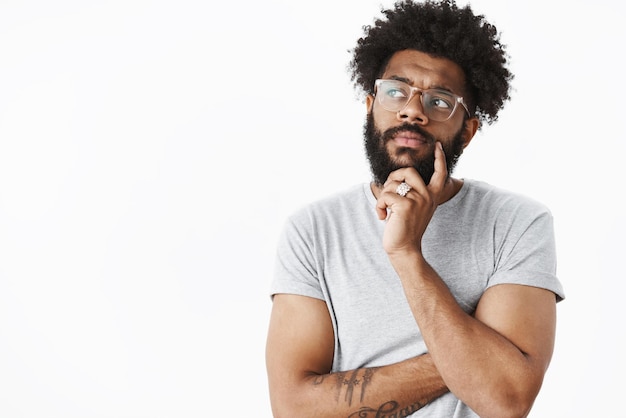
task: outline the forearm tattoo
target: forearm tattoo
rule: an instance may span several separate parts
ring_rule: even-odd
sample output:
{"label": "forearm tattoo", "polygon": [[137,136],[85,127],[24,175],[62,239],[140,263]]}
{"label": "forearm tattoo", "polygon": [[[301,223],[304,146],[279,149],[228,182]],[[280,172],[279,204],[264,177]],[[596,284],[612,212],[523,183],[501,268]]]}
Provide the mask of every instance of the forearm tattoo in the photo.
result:
{"label": "forearm tattoo", "polygon": [[[339,402],[342,400],[351,406],[355,397],[355,392],[358,392],[359,402],[362,405],[365,399],[366,390],[378,368],[367,368],[355,370],[349,373],[341,372],[318,376],[312,381],[313,385],[321,385],[329,376],[335,378],[336,396],[336,401]],[[402,418],[407,417],[424,406],[418,402],[402,409],[396,401],[391,400],[382,404],[376,408],[362,406],[356,411],[350,414],[347,418]]]}
{"label": "forearm tattoo", "polygon": [[424,406],[418,402],[405,408],[400,408],[399,404],[395,401],[388,401],[375,409],[368,407],[362,407],[357,411],[347,416],[347,418],[405,418],[412,414]]}
{"label": "forearm tattoo", "polygon": [[368,368],[366,369],[359,369],[355,370],[350,373],[340,372],[331,375],[335,377],[336,395],[336,399],[339,403],[343,393],[343,400],[351,407],[355,395],[355,391],[360,388],[359,400],[362,403],[365,397],[366,390],[377,368]]}

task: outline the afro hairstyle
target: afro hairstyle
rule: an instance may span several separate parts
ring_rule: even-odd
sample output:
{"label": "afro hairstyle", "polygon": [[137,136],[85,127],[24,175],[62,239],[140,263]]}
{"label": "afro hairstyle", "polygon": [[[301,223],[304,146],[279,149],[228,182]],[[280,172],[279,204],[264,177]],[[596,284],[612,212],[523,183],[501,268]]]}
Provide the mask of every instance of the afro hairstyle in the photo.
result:
{"label": "afro hairstyle", "polygon": [[386,18],[375,19],[374,26],[363,26],[364,34],[352,51],[352,59],[348,67],[353,82],[356,88],[367,94],[374,94],[374,81],[383,74],[386,66],[394,53],[403,50],[417,50],[435,57],[448,59],[456,63],[464,71],[466,79],[467,100],[470,110],[480,121],[490,124],[496,121],[498,113],[509,99],[510,83],[513,77],[507,67],[508,59],[505,46],[501,43],[496,27],[487,22],[482,15],[475,15],[469,5],[459,9],[454,0],[427,1],[419,3],[408,0],[399,0],[393,8],[381,10]]}

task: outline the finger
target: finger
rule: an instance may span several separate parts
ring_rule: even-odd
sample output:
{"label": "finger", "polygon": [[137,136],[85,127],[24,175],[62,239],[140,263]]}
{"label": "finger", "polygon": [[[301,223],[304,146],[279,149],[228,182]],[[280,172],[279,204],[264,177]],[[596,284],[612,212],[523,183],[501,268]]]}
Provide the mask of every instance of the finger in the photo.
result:
{"label": "finger", "polygon": [[447,165],[446,161],[445,156],[441,142],[437,142],[434,154],[435,156],[434,171],[433,175],[429,184],[429,189],[442,190],[447,180],[448,176]]}
{"label": "finger", "polygon": [[413,188],[420,189],[426,186],[425,185],[422,178],[414,167],[406,167],[394,171],[390,174],[387,180],[384,185],[384,189],[385,188],[392,186],[394,191],[399,183],[405,182]]}
{"label": "finger", "polygon": [[398,187],[403,181],[401,177],[401,181],[390,179],[388,179],[383,187],[380,191],[379,196],[376,202],[376,210],[378,218],[382,220],[387,219],[389,215],[393,210],[394,205],[401,203],[405,197],[399,195],[397,191]]}
{"label": "finger", "polygon": [[390,193],[387,188],[383,188],[380,192],[379,196],[376,202],[376,212],[379,219],[383,220],[387,219],[389,211],[391,207],[394,203],[394,195]]}
{"label": "finger", "polygon": [[379,198],[376,205],[376,212],[379,219],[379,220],[383,220],[387,218],[388,213],[387,212],[387,204],[383,200]]}

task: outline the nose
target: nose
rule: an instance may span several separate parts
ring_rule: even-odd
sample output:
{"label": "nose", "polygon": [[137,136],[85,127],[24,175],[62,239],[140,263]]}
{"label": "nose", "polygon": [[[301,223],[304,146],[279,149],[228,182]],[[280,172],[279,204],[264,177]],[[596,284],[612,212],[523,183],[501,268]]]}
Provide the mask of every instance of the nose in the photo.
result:
{"label": "nose", "polygon": [[428,117],[425,114],[421,98],[421,93],[417,93],[410,97],[405,107],[397,112],[397,117],[400,121],[404,122],[413,123],[417,123],[421,125],[426,125],[429,121]]}

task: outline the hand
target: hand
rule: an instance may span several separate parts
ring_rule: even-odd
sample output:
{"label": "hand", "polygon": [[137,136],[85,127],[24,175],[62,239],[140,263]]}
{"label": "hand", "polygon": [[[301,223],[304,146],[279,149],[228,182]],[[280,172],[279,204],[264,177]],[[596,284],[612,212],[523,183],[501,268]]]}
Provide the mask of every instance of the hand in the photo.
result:
{"label": "hand", "polygon": [[[399,169],[391,173],[382,188],[377,202],[376,209],[379,219],[387,219],[383,239],[383,247],[389,255],[400,254],[408,252],[421,252],[421,243],[422,237],[438,205],[445,200],[445,187],[448,181],[448,175],[444,152],[440,142],[436,142],[435,153],[434,173],[428,186],[424,182],[421,177],[413,167]],[[403,180],[412,188],[404,197],[396,194],[396,188]]]}

